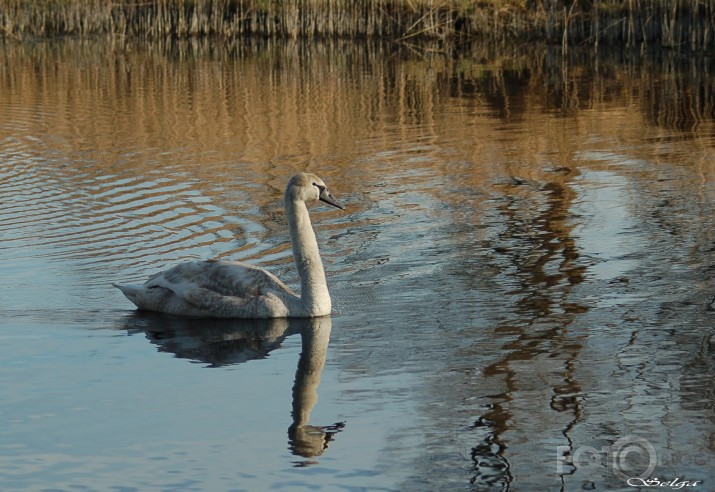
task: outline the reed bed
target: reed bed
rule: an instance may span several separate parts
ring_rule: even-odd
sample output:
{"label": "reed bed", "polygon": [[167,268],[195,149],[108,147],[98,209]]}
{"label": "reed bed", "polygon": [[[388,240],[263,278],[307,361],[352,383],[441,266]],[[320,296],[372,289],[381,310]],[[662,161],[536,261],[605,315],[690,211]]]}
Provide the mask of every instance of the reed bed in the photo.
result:
{"label": "reed bed", "polygon": [[376,38],[395,40],[432,39],[454,42],[483,37],[491,41],[540,40],[561,44],[565,47],[583,44],[593,45],[656,46],[697,50],[713,48],[714,41],[715,0],[285,0],[116,0],[112,2],[101,0],[0,0],[0,31],[4,37],[16,38],[111,33],[129,36],[159,37],[168,36],[182,38],[202,36],[234,37],[251,35],[269,37],[306,38],[317,37]]}

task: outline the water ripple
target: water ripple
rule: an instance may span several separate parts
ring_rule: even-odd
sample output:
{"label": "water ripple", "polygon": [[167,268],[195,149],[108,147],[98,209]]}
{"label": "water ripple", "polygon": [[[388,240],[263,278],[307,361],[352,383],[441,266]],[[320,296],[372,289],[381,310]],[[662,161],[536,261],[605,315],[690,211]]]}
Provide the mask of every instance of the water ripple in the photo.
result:
{"label": "water ripple", "polygon": [[[83,172],[55,161],[37,161],[19,151],[11,141],[9,146],[0,149],[0,155],[8,164],[0,172],[0,247],[6,262],[14,262],[71,260],[75,269],[90,269],[85,282],[108,283],[107,276],[136,277],[165,264],[180,259],[206,257],[231,257],[236,251],[246,251],[249,241],[236,235],[236,231],[261,230],[260,226],[253,224],[248,213],[236,215],[242,209],[234,204],[231,214],[194,179],[188,179],[184,174],[155,176],[151,179],[143,179],[133,176]],[[259,250],[265,249],[270,261],[286,253],[285,248],[252,244],[249,256],[262,256]]]}

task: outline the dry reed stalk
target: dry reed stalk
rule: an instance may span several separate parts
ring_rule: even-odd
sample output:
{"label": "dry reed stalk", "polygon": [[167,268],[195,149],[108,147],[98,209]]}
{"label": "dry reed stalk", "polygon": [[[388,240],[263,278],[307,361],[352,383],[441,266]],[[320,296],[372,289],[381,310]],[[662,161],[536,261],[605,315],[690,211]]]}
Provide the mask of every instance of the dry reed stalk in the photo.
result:
{"label": "dry reed stalk", "polygon": [[712,20],[715,16],[715,0],[538,0],[366,0],[117,0],[110,2],[99,0],[0,0],[0,34],[8,38],[45,37],[68,34],[86,36],[104,33],[149,37],[178,37],[217,36],[229,39],[237,36],[254,35],[269,37],[303,38],[322,37],[407,39],[415,38],[457,41],[478,37],[499,41],[511,39],[537,39],[561,43],[564,48],[578,43],[643,46],[687,47],[694,50],[715,48]]}

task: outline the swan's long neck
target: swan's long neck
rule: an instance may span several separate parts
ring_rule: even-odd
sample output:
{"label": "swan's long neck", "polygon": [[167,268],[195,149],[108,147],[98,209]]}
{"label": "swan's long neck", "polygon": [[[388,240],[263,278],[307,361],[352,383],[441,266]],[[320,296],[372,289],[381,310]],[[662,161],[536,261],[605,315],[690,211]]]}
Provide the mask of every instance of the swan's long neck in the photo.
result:
{"label": "swan's long neck", "polygon": [[301,279],[301,300],[310,315],[316,316],[329,314],[331,309],[331,301],[328,290],[324,271],[315,234],[310,219],[307,207],[304,201],[286,196],[285,201],[285,206],[290,233],[295,264]]}

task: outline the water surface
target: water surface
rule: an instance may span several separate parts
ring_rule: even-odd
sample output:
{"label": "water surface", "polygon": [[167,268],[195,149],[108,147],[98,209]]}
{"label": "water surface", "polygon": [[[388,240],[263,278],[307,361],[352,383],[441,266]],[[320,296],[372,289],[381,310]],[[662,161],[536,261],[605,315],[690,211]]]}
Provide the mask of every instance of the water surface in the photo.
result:
{"label": "water surface", "polygon": [[[4,490],[629,490],[629,476],[699,481],[701,490],[711,489],[715,447],[712,278],[715,240],[712,62],[671,53],[626,58],[562,57],[543,48],[527,53],[437,53],[387,45],[252,43],[225,46],[202,42],[163,45],[97,40],[0,45],[5,62],[0,72],[0,399],[0,487]],[[348,208],[343,212],[316,205],[311,211],[334,298],[334,314],[326,320],[265,322],[193,320],[137,313],[111,282],[135,282],[179,261],[201,258],[241,259],[265,267],[297,287],[280,197],[287,178],[302,169],[319,174]],[[613,444],[640,448],[615,460],[602,449]]]}

